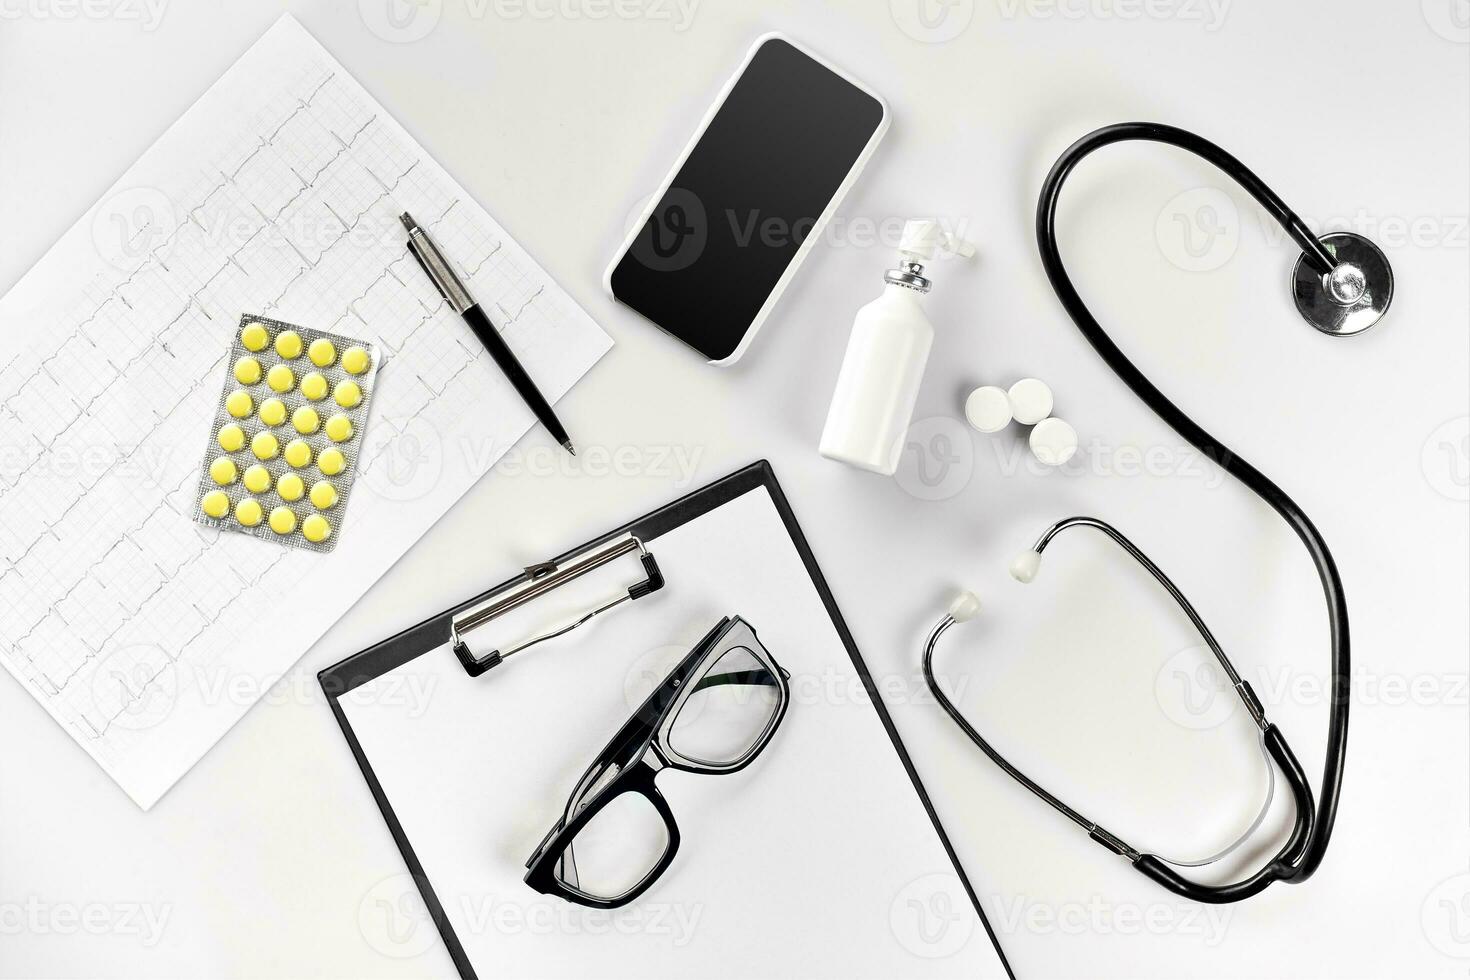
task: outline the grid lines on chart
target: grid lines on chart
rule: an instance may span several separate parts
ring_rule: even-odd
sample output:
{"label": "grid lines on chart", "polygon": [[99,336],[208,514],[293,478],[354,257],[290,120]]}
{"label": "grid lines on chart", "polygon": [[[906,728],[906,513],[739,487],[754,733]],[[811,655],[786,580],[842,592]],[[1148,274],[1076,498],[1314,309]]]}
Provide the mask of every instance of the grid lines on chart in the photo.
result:
{"label": "grid lines on chart", "polygon": [[[149,243],[130,266],[89,282],[61,323],[0,365],[0,426],[7,454],[0,468],[0,574],[0,656],[104,759],[110,754],[109,737],[184,662],[204,667],[222,651],[252,640],[254,625],[268,618],[312,572],[311,557],[202,527],[190,521],[204,433],[218,394],[229,337],[242,312],[280,313],[335,332],[371,338],[386,351],[374,411],[401,427],[421,417],[449,427],[453,418],[500,404],[473,380],[494,372],[484,352],[463,342],[463,328],[403,249],[397,214],[408,206],[458,261],[475,290],[491,298],[505,328],[553,344],[562,310],[540,276],[508,259],[499,233],[476,219],[457,197],[326,65],[311,65],[279,86],[232,142],[219,148],[187,187],[161,189],[176,205],[138,233]],[[359,495],[341,532],[390,514],[395,501]]]}

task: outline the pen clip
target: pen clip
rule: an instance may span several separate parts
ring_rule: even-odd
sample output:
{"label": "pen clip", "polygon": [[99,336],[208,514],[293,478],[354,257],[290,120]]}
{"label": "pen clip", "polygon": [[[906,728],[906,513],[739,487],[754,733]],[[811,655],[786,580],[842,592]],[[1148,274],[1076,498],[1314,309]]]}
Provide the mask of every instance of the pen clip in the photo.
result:
{"label": "pen clip", "polygon": [[408,240],[408,251],[418,264],[443,298],[448,301],[449,297],[420,253],[412,236]]}

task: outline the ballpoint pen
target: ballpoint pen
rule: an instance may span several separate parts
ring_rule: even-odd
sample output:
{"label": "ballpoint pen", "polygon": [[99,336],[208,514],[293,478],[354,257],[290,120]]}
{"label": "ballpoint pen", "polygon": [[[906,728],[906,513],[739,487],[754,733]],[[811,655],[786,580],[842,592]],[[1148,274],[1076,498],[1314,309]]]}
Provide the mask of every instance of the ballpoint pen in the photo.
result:
{"label": "ballpoint pen", "polygon": [[408,249],[455,312],[460,314],[539,421],[570,454],[576,454],[568,435],[550,406],[481,306],[475,301],[433,241],[407,211],[399,216],[408,234]]}

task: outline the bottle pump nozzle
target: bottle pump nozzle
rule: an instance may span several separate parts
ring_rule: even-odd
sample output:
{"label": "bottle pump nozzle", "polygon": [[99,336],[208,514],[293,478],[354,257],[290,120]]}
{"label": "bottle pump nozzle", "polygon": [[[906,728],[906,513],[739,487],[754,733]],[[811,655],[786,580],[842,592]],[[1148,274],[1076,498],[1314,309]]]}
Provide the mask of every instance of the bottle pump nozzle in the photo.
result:
{"label": "bottle pump nozzle", "polygon": [[973,244],[945,230],[935,220],[909,220],[905,225],[899,246],[900,260],[899,266],[886,272],[884,281],[927,293],[933,284],[923,274],[925,264],[940,250],[967,258],[976,254]]}

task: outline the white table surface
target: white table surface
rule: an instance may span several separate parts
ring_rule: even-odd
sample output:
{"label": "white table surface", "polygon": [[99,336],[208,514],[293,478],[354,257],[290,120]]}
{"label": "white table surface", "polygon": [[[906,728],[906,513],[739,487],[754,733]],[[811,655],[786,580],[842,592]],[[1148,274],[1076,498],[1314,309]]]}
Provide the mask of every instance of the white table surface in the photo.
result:
{"label": "white table surface", "polygon": [[[570,462],[536,431],[424,538],[149,814],[139,811],[15,682],[0,679],[0,976],[412,977],[453,975],[448,954],[411,919],[385,922],[379,901],[403,866],[315,683],[315,671],[551,552],[762,456],[773,462],[1018,974],[1025,977],[1464,976],[1470,951],[1466,707],[1470,459],[1467,323],[1470,20],[1464,0],[1267,2],[1263,0],[893,0],[892,4],[656,2],[397,0],[235,4],[0,0],[0,288],[7,288],[280,13],[289,8],[615,337],[618,346],[558,407],[583,452]],[[1031,220],[1042,175],[1067,143],[1096,126],[1137,117],[1176,123],[1215,139],[1256,169],[1316,228],[1352,226],[1386,246],[1399,281],[1390,319],[1356,340],[1322,338],[1298,321],[1284,287],[1292,252],[1258,209],[1203,162],[1154,146],[1114,147],[1079,170],[1062,202],[1063,247],[1082,291],[1125,349],[1201,422],[1298,497],[1334,547],[1352,608],[1355,688],[1348,768],[1334,843],[1317,877],[1227,908],[1178,901],[1087,840],[984,760],[920,691],[917,644],[958,583],[982,593],[986,624],[955,633],[941,656],[969,714],[1022,764],[1111,828],[1148,847],[1201,854],[1249,820],[1264,772],[1238,708],[1187,681],[1197,641],[1168,601],[1115,553],[1080,535],[1062,540],[1030,592],[1005,577],[1006,561],[1057,517],[1092,512],[1125,528],[1184,586],[1318,779],[1325,724],[1326,620],[1311,567],[1290,533],[1263,505],[1190,451],[1110,375],[1059,309],[1038,264]],[[863,78],[890,100],[894,127],[743,363],[714,370],[602,295],[599,276],[637,202],[651,189],[754,36],[787,30]],[[980,244],[978,261],[939,265],[930,310],[939,335],[898,479],[851,472],[814,452],[853,313],[879,285],[901,220],[936,213]],[[1041,473],[1014,434],[981,437],[956,422],[964,391],[1030,374],[1050,381],[1085,450],[1067,471]]]}

